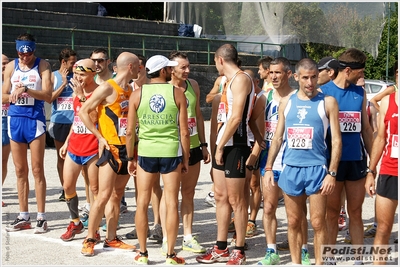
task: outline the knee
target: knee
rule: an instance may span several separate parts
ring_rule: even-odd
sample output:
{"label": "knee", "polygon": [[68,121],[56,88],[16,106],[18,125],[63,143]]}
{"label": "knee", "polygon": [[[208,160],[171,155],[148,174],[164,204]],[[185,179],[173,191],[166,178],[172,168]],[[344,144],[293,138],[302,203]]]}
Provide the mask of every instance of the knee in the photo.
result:
{"label": "knee", "polygon": [[188,202],[186,201],[193,201],[193,200],[195,193],[194,188],[183,188],[181,189],[182,201]]}
{"label": "knee", "polygon": [[377,227],[377,231],[376,235],[383,236],[381,237],[386,237],[390,236],[392,229],[393,224],[389,224],[385,222],[379,222]]}
{"label": "knee", "polygon": [[98,194],[98,186],[96,185],[90,185],[90,189],[93,195],[97,196]]}
{"label": "knee", "polygon": [[42,180],[40,179],[44,176],[43,169],[44,168],[37,166],[32,166],[32,174],[35,179],[37,179]]}
{"label": "knee", "polygon": [[273,216],[275,215],[277,206],[270,202],[265,200],[264,202],[264,206],[263,211],[264,211],[264,215],[268,217]]}
{"label": "knee", "polygon": [[28,167],[26,166],[16,166],[15,169],[15,171],[17,178],[26,178],[28,175]]}
{"label": "knee", "polygon": [[294,229],[301,229],[301,218],[300,218],[296,216],[292,216],[288,217],[288,227]]}
{"label": "knee", "polygon": [[320,231],[326,229],[326,223],[325,218],[324,218],[318,217],[320,218],[311,218],[311,224],[315,232],[316,231]]}
{"label": "knee", "polygon": [[250,183],[249,187],[250,186],[251,193],[252,191],[254,195],[255,192],[259,192],[261,191],[260,187],[260,183],[258,179],[251,179]]}

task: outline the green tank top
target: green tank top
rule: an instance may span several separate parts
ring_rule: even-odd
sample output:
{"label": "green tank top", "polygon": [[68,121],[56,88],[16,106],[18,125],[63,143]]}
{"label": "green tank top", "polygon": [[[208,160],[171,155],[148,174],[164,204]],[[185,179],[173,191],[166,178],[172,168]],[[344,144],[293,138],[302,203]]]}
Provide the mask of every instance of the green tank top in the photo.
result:
{"label": "green tank top", "polygon": [[200,141],[198,135],[197,123],[196,108],[197,97],[189,80],[186,81],[187,87],[184,93],[186,97],[187,103],[188,120],[188,124],[190,136],[190,149],[196,148],[200,146]]}
{"label": "green tank top", "polygon": [[180,144],[180,140],[178,124],[178,108],[175,103],[173,86],[169,84],[144,84],[142,87],[141,98],[137,113],[140,128],[138,137],[140,141],[138,148],[138,155],[145,157],[165,157],[165,158],[182,156],[182,149]]}

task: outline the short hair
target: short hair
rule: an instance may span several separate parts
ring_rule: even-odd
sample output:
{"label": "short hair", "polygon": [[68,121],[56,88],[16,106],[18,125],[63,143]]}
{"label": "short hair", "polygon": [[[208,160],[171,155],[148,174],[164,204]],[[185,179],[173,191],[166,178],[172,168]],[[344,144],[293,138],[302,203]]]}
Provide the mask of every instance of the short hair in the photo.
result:
{"label": "short hair", "polygon": [[299,74],[300,67],[301,68],[307,70],[316,70],[318,73],[318,67],[317,63],[313,60],[309,58],[304,58],[302,59],[296,63],[295,67],[295,71],[298,76]]}
{"label": "short hair", "polygon": [[102,53],[106,56],[107,60],[109,57],[109,55],[107,49],[101,48],[97,48],[93,50],[90,55],[89,57],[90,59],[93,54]]}
{"label": "short hair", "polygon": [[263,69],[269,69],[270,65],[270,63],[273,59],[273,58],[269,56],[266,56],[258,60],[257,65],[258,66],[262,65]]}
{"label": "short hair", "polygon": [[278,57],[274,59],[270,62],[270,65],[275,65],[282,64],[284,68],[285,73],[286,72],[291,70],[291,66],[290,62],[287,58],[283,57]]}
{"label": "short hair", "polygon": [[174,50],[174,51],[171,52],[168,57],[169,60],[172,60],[176,58],[188,59],[188,57],[186,53],[184,52],[182,52]]}
{"label": "short hair", "polygon": [[77,55],[76,51],[75,51],[70,48],[65,48],[62,50],[61,51],[59,55],[59,61],[61,64],[62,60],[68,61],[68,59],[72,56],[77,56]]}
{"label": "short hair", "polygon": [[353,62],[363,64],[366,62],[367,57],[364,52],[355,48],[349,48],[341,54],[338,58],[338,60],[344,62],[349,63]]}
{"label": "short hair", "polygon": [[144,66],[145,66],[147,61],[146,57],[142,56],[144,55],[138,54],[137,55],[137,56],[140,62],[141,61],[142,62],[141,65]]}
{"label": "short hair", "polygon": [[231,44],[225,44],[220,47],[219,47],[215,53],[215,57],[221,57],[227,62],[232,63],[237,66],[240,67],[241,65],[241,61],[238,57],[238,53],[235,47]]}
{"label": "short hair", "polygon": [[23,41],[29,41],[36,42],[36,41],[33,35],[29,33],[24,33],[20,35],[19,35],[16,40]]}
{"label": "short hair", "polygon": [[146,69],[146,74],[147,78],[152,79],[152,78],[156,78],[160,77],[160,73],[162,69],[156,71],[150,74],[148,73],[149,69],[147,67]]}

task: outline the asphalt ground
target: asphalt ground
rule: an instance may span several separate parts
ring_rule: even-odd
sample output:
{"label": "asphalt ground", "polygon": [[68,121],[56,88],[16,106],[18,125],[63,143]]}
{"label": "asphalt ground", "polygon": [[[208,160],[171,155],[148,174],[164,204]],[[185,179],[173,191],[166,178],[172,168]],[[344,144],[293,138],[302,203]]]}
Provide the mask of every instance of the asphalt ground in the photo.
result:
{"label": "asphalt ground", "polygon": [[[65,242],[60,239],[60,235],[64,233],[69,222],[69,213],[66,203],[58,200],[61,188],[56,167],[56,149],[48,148],[45,153],[45,173],[47,185],[46,214],[48,221],[49,231],[44,234],[33,234],[34,229],[15,232],[5,232],[6,225],[14,220],[18,214],[19,210],[14,166],[10,155],[8,176],[2,188],[2,200],[8,205],[2,208],[2,249],[2,266],[52,265],[69,266],[129,266],[133,265],[134,252],[117,251],[103,251],[101,243],[95,246],[95,257],[86,257],[80,254],[82,242],[88,231],[75,236],[75,239],[69,242]],[[194,200],[195,208],[193,234],[198,236],[199,242],[206,247],[212,247],[215,243],[217,227],[215,216],[215,208],[206,204],[204,200],[212,185],[209,173],[211,166],[202,164]],[[262,222],[262,209],[259,209],[256,222],[258,234],[250,238],[245,238],[250,248],[246,251],[247,265],[254,265],[265,256],[266,242]],[[116,232],[123,237],[125,242],[139,247],[137,239],[131,239],[125,240],[125,234],[131,231],[134,226],[135,204],[134,196],[135,192],[132,177],[128,182],[125,195],[128,206],[128,212],[120,215],[120,229]],[[287,221],[284,205],[279,205],[276,213],[278,222],[277,241],[279,243],[287,238]],[[163,265],[165,260],[160,251],[161,244],[148,240],[149,265]],[[188,265],[198,264],[195,259],[197,254],[181,250],[183,229],[181,223],[175,249],[178,255],[184,257]],[[364,226],[372,224],[374,219],[374,200],[366,195],[363,206],[363,216]],[[33,176],[29,174],[30,183],[29,206],[32,224],[34,228],[37,209],[35,197]],[[393,255],[395,260],[392,264],[398,266],[398,245],[393,243],[394,239],[398,237],[398,212],[396,212],[395,221],[390,239],[390,243],[395,245],[396,251]],[[83,177],[79,177],[77,184],[77,191],[81,205],[85,203],[85,190]],[[281,265],[291,264],[290,251],[279,251]],[[309,250],[312,263],[315,263],[313,252],[313,231],[309,222]],[[337,244],[344,245],[345,230],[338,233]],[[151,229],[153,219],[152,208],[149,206],[149,220]],[[365,238],[365,245],[373,245],[373,238]],[[338,262],[338,265],[352,265],[353,261]],[[209,135],[209,121],[205,122],[207,138]],[[101,237],[105,239],[105,232],[101,231]],[[228,246],[232,237],[231,232],[228,239]],[[367,265],[371,264],[370,260],[365,262]],[[224,265],[222,262],[214,265]]]}

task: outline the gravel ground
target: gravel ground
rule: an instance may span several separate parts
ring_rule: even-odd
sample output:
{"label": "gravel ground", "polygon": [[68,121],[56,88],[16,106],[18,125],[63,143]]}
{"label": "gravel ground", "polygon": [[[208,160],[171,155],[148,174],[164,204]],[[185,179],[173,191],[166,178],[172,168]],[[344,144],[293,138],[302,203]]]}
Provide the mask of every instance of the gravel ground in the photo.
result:
{"label": "gravel ground", "polygon": [[[66,203],[58,200],[61,188],[56,167],[56,150],[48,148],[45,153],[45,172],[47,184],[47,192],[46,213],[50,230],[45,234],[37,235],[33,234],[33,229],[10,233],[4,230],[6,225],[15,219],[18,211],[18,201],[14,168],[11,157],[9,163],[9,173],[2,190],[2,200],[8,205],[2,209],[2,266],[10,265],[14,266],[21,265],[55,265],[78,266],[105,265],[103,266],[133,265],[134,252],[103,251],[102,244],[95,245],[95,257],[85,257],[80,254],[81,244],[87,232],[77,235],[73,241],[63,242],[59,236],[64,233],[69,222],[69,213]],[[215,242],[217,227],[215,217],[215,208],[207,205],[204,200],[211,187],[211,180],[209,174],[210,164],[202,166],[195,196],[195,208],[193,234],[198,235],[199,242],[206,247],[211,247]],[[264,231],[262,225],[262,208],[257,215],[258,234],[251,238],[246,239],[250,249],[246,251],[247,264],[254,265],[264,256],[266,245]],[[118,231],[118,235],[124,236],[128,232],[132,230],[135,211],[134,188],[133,179],[129,179],[125,194],[128,205],[128,212],[120,215],[121,227]],[[161,255],[160,250],[161,245],[152,240],[148,242],[149,259],[149,265],[164,265],[165,257]],[[287,222],[284,205],[279,205],[277,211],[278,226],[277,237],[278,243],[286,239],[287,231]],[[190,252],[181,250],[182,236],[182,225],[180,225],[179,234],[175,248],[178,255],[184,257],[188,265],[198,264],[195,259],[197,255]],[[363,206],[363,218],[365,226],[373,223],[374,213],[373,199],[366,196]],[[36,218],[36,208],[33,178],[30,173],[30,183],[29,208],[31,212],[31,218]],[[81,206],[85,201],[84,181],[80,176],[77,186],[77,191]],[[314,263],[313,246],[313,232],[309,222],[309,248],[312,263]],[[289,251],[281,251],[280,256],[282,265],[291,264]],[[390,240],[391,244],[398,235],[398,215],[397,212]],[[338,244],[344,244],[345,230],[338,234]],[[398,247],[395,243],[396,250],[394,254],[395,260],[394,265],[398,265]],[[138,240],[125,240],[125,242],[138,246]],[[373,244],[373,238],[365,238],[365,244]],[[352,261],[337,263],[340,265],[353,265]],[[151,206],[149,212],[149,221],[153,222]],[[206,131],[208,137],[209,122],[206,122]],[[106,237],[105,232],[101,232],[102,238]],[[233,234],[229,234],[229,243]],[[368,260],[365,264],[371,264]]]}

